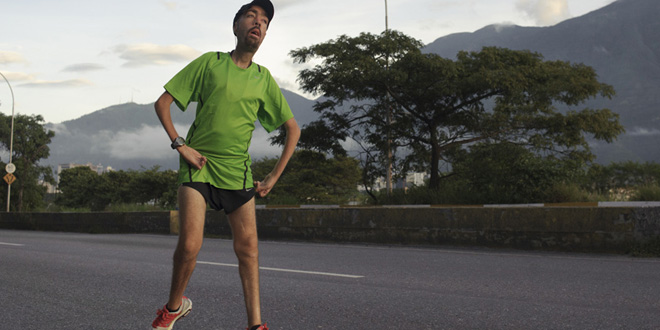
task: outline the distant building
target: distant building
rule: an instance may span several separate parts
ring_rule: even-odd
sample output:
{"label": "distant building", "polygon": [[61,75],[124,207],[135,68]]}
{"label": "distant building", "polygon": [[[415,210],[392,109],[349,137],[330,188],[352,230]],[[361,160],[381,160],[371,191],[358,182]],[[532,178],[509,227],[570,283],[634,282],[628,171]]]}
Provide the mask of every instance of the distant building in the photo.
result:
{"label": "distant building", "polygon": [[422,172],[417,172],[415,173],[408,173],[404,179],[398,180],[396,184],[396,188],[401,189],[406,189],[411,188],[415,186],[423,186],[426,180],[430,178],[429,174]]}
{"label": "distant building", "polygon": [[93,171],[100,175],[107,172],[113,171],[112,167],[108,166],[104,168],[101,164],[95,165],[91,163],[83,164],[68,163],[70,164],[62,164],[58,165],[56,177],[56,181],[58,185],[59,183],[59,178],[62,171],[78,167],[88,167]]}
{"label": "distant building", "polygon": [[42,180],[39,180],[38,183],[40,185],[46,187],[46,193],[51,194],[56,193],[58,192],[56,186]]}
{"label": "distant building", "polygon": [[[429,177],[428,173],[420,172],[422,173],[416,172],[418,173],[408,173],[405,178],[399,179],[395,182],[393,182],[393,189],[406,189],[416,186],[424,186],[425,182]],[[370,188],[374,191],[378,191],[385,190],[387,186],[386,180],[384,177],[380,177],[375,180],[374,185]],[[363,184],[359,184],[357,190],[362,192],[366,190]]]}

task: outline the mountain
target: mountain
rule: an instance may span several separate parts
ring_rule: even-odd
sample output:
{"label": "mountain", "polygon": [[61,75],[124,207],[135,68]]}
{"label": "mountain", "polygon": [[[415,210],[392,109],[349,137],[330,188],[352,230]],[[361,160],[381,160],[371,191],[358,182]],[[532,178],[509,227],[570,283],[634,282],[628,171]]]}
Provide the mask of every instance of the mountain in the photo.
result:
{"label": "mountain", "polygon": [[609,5],[582,16],[565,21],[550,27],[527,27],[499,25],[490,25],[472,33],[457,33],[440,38],[425,47],[425,52],[438,54],[443,57],[454,58],[459,51],[477,51],[486,46],[495,46],[518,50],[530,50],[542,54],[546,60],[560,60],[586,64],[595,69],[600,81],[612,85],[616,91],[616,95],[612,100],[600,98],[587,101],[583,107],[598,108],[609,108],[620,115],[620,121],[627,130],[613,145],[594,141],[592,147],[599,163],[627,160],[638,161],[660,161],[660,108],[660,33],[660,19],[660,0],[619,0]]}
{"label": "mountain", "polygon": [[[660,25],[660,0],[618,0],[610,5],[582,16],[568,20],[551,27],[530,27],[490,25],[472,33],[458,33],[439,38],[425,47],[424,52],[435,53],[447,58],[454,58],[459,51],[477,51],[486,45],[538,52],[548,60],[561,60],[589,65],[595,69],[600,81],[613,85],[617,93],[612,100],[600,98],[587,101],[583,107],[608,108],[620,114],[620,121],[628,131],[611,144],[593,141],[592,146],[598,162],[606,164],[613,161],[660,161],[660,86]],[[51,157],[42,163],[56,167],[60,164],[89,162],[119,169],[137,169],[159,165],[164,168],[178,168],[177,155],[170,149],[167,137],[154,112],[153,104],[142,105],[127,103],[106,108],[74,120],[46,126],[57,133],[51,144]],[[290,91],[282,90],[301,126],[317,118],[318,114],[312,110],[314,102]],[[250,152],[254,159],[279,155],[279,148],[270,146],[267,133],[262,128],[256,128]],[[194,118],[194,104],[187,112],[172,111],[175,124],[180,134],[185,135]]]}
{"label": "mountain", "polygon": [[[50,145],[50,157],[41,163],[52,166],[55,170],[58,165],[71,163],[110,166],[115,169],[132,169],[149,168],[157,165],[165,169],[178,169],[178,157],[170,148],[168,138],[155,113],[154,104],[144,104],[126,103],[102,109],[76,119],[56,124],[49,123],[45,126],[56,133]],[[286,90],[282,90],[298,122],[303,125],[315,119],[317,114],[312,111],[313,101]],[[258,159],[267,156],[273,157],[279,154],[279,148],[270,145],[266,131],[257,123],[250,150],[253,159]],[[178,132],[184,137],[194,119],[196,104],[191,104],[185,112],[180,111],[176,106],[172,106],[172,118]]]}

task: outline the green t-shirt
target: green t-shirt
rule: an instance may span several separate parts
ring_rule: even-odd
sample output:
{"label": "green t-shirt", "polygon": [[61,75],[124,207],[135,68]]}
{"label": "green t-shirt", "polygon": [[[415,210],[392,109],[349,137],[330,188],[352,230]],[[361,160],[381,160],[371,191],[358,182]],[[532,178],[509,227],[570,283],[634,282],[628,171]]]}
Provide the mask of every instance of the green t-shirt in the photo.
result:
{"label": "green t-shirt", "polygon": [[190,102],[198,102],[195,120],[187,133],[186,143],[191,147],[207,157],[207,163],[200,171],[192,167],[180,156],[179,182],[207,182],[218,188],[233,190],[253,188],[253,180],[250,168],[251,160],[248,152],[256,119],[269,133],[293,117],[291,110],[274,79],[266,68],[253,63],[246,70],[236,66],[229,53],[215,52],[208,52],[193,61],[173,77],[164,87],[173,97],[178,107],[184,112]]}

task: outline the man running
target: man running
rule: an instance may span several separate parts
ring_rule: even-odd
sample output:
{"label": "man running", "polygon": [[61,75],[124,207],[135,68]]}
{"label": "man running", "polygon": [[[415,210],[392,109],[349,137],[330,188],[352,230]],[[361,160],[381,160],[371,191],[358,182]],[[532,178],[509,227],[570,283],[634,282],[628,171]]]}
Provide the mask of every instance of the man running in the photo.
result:
{"label": "man running", "polygon": [[[266,196],[277,182],[294,151],[300,135],[300,130],[286,101],[269,71],[264,67],[251,61],[264,39],[274,12],[273,4],[268,0],[255,0],[239,8],[233,22],[233,31],[238,41],[232,53],[208,52],[191,62],[165,85],[165,91],[155,103],[156,112],[172,143],[171,147],[179,152],[180,159],[178,199],[180,226],[179,240],[173,258],[173,271],[169,299],[152,324],[153,329],[172,329],[175,322],[191,312],[192,302],[183,295],[196,264],[196,259],[202,245],[205,216],[207,205],[216,210],[224,210],[228,217],[233,237],[233,246],[239,262],[239,272],[244,294],[249,330],[267,330],[266,323],[262,324],[260,307],[258,245],[254,195]],[[283,125],[286,130],[286,141],[280,158],[273,170],[261,181],[253,181],[248,150],[257,118],[268,133]],[[173,102],[184,112],[190,102],[197,102],[196,116],[185,140],[178,135],[171,118],[170,107]]]}

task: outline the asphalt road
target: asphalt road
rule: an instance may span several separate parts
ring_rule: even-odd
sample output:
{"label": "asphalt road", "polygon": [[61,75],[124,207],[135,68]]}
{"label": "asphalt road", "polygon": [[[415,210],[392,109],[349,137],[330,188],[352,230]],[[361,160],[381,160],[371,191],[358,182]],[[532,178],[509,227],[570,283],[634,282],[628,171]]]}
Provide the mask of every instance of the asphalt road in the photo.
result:
{"label": "asphalt road", "polygon": [[[620,256],[448,248],[420,248],[273,242],[261,242],[262,315],[272,329],[652,329],[660,329],[660,259],[636,259]],[[148,329],[157,309],[166,302],[169,286],[172,252],[177,240],[174,236],[140,235],[98,235],[12,231],[0,230],[0,329],[12,330],[33,329]],[[193,312],[178,323],[175,329],[244,329],[246,322],[235,258],[228,240],[206,239],[198,263],[186,295],[193,300]]]}

